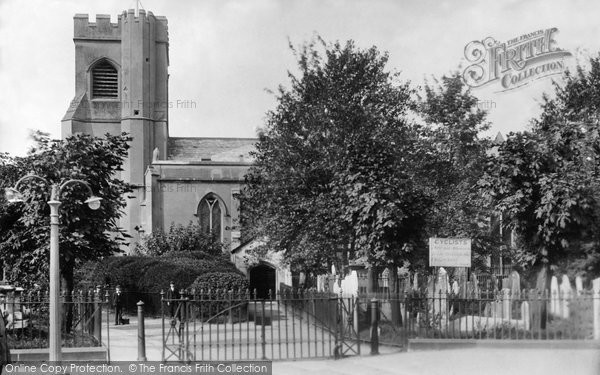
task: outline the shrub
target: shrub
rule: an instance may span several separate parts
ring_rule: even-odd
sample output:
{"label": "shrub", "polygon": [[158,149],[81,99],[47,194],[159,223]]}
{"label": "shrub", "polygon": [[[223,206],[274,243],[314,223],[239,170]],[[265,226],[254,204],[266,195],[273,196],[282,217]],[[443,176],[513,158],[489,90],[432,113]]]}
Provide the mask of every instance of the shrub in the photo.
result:
{"label": "shrub", "polygon": [[245,276],[238,272],[211,272],[198,276],[191,286],[197,293],[201,290],[207,293],[209,290],[214,292],[219,291],[225,291],[244,292],[248,289],[249,284]]}
{"label": "shrub", "polygon": [[143,237],[141,242],[138,242],[136,246],[136,252],[143,255],[158,256],[173,252],[195,252],[199,251],[213,255],[220,255],[223,251],[223,245],[216,236],[204,234],[198,225],[191,222],[186,226],[172,223],[168,231],[156,230],[150,234]]}

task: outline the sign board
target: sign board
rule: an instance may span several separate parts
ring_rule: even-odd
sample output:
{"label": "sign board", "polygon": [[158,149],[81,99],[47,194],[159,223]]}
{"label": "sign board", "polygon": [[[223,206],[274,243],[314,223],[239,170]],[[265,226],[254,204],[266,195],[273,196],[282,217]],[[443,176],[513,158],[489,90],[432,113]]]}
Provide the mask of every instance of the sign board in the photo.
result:
{"label": "sign board", "polygon": [[429,238],[429,265],[432,267],[471,267],[471,239],[463,238]]}

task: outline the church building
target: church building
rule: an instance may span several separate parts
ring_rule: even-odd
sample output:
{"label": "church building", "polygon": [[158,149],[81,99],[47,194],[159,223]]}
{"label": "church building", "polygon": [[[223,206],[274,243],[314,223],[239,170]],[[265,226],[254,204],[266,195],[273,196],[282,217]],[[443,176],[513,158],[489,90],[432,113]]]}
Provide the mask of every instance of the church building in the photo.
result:
{"label": "church building", "polygon": [[244,176],[252,162],[250,155],[257,140],[253,138],[201,138],[169,137],[169,91],[168,87],[169,45],[167,19],[140,9],[137,14],[133,9],[120,14],[116,23],[112,23],[109,15],[96,15],[96,22],[90,22],[87,14],[74,15],[75,73],[75,96],[62,121],[62,138],[79,132],[101,137],[107,133],[115,135],[125,132],[134,137],[120,178],[134,185],[134,190],[120,224],[133,236],[130,249],[143,234],[159,229],[167,230],[172,223],[187,225],[191,222],[197,222],[204,232],[217,232],[223,242],[231,244],[231,249],[240,246],[239,211],[236,195],[244,181]]}

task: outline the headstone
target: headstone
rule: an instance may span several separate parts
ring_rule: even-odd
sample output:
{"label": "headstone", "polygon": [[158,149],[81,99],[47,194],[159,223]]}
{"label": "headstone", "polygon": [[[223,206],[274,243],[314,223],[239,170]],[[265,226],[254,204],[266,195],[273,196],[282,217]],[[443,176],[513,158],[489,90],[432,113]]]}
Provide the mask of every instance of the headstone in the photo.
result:
{"label": "headstone", "polygon": [[577,295],[579,295],[583,294],[583,284],[581,276],[576,276],[575,281]]}
{"label": "headstone", "polygon": [[554,316],[558,316],[560,313],[560,309],[559,290],[558,281],[556,277],[557,276],[552,276],[551,280],[550,291],[550,314]]}
{"label": "headstone", "polygon": [[572,292],[572,288],[570,282],[567,275],[563,275],[562,280],[560,287],[560,313],[563,318],[569,318],[569,305],[571,297]]}
{"label": "headstone", "polygon": [[477,275],[473,273],[471,276],[471,280],[469,282],[470,296],[473,296],[470,298],[480,298],[480,293],[478,280]]}
{"label": "headstone", "polygon": [[520,280],[520,276],[518,272],[514,270],[510,273],[509,280],[511,297],[514,301],[516,299],[520,299],[521,284]]}
{"label": "headstone", "polygon": [[452,294],[456,296],[459,294],[460,290],[458,281],[454,280],[452,284]]}
{"label": "headstone", "polygon": [[446,326],[448,314],[447,309],[447,295],[450,289],[447,271],[443,267],[439,267],[436,285],[436,294],[437,300],[434,304],[434,310],[436,314],[440,314],[440,316],[442,327]]}
{"label": "headstone", "polygon": [[593,314],[594,318],[593,319],[594,335],[594,340],[600,340],[600,278],[598,278],[593,280]]}
{"label": "headstone", "polygon": [[503,290],[506,289],[510,289],[510,279],[507,277],[502,279],[502,285],[501,289]]}
{"label": "headstone", "polygon": [[502,318],[505,319],[511,319],[512,304],[511,303],[511,293],[510,289],[506,288],[502,290]]}
{"label": "headstone", "polygon": [[493,302],[486,302],[484,306],[484,312],[483,310],[484,317],[492,317],[493,315]]}
{"label": "headstone", "polygon": [[467,280],[468,280],[467,276],[467,272],[466,268],[461,267],[456,270],[455,276],[457,281],[458,281],[459,287],[459,292],[460,298],[467,298]]}
{"label": "headstone", "polygon": [[415,290],[415,291],[419,290],[419,285],[418,281],[419,281],[418,277],[418,273],[416,271],[413,278],[413,290]]}
{"label": "headstone", "polygon": [[521,319],[523,323],[523,329],[527,331],[530,329],[530,310],[529,303],[525,300],[521,305]]}

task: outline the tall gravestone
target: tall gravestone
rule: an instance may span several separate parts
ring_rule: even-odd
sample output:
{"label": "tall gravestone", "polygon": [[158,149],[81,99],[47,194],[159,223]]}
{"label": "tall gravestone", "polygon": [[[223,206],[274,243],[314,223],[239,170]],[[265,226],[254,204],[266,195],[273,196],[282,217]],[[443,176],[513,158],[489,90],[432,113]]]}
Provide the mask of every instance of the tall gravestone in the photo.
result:
{"label": "tall gravestone", "polygon": [[510,274],[509,277],[509,286],[511,297],[514,300],[520,299],[521,287],[520,275],[517,271],[513,270]]}
{"label": "tall gravestone", "polygon": [[572,288],[569,279],[567,275],[563,275],[562,280],[560,287],[560,314],[564,319],[569,318],[570,313],[569,308],[570,301],[572,293]]}
{"label": "tall gravestone", "polygon": [[550,289],[550,313],[552,316],[556,316],[560,315],[560,300],[559,291],[558,280],[556,276],[552,276],[551,280]]}
{"label": "tall gravestone", "polygon": [[473,273],[470,280],[468,284],[468,295],[472,298],[480,298],[480,292],[478,280],[477,275]]}
{"label": "tall gravestone", "polygon": [[447,299],[447,295],[450,289],[448,275],[446,270],[442,267],[439,267],[436,283],[436,291],[437,301],[434,307],[436,311],[436,314],[439,314],[442,327],[446,326],[448,319]]}
{"label": "tall gravestone", "polygon": [[576,276],[575,281],[577,295],[579,295],[583,294],[583,284],[581,276]]}
{"label": "tall gravestone", "polygon": [[547,305],[544,297],[547,290],[548,275],[546,267],[542,267],[538,273],[536,280],[536,284],[535,289],[531,290],[529,294],[530,298],[531,323],[534,330],[546,329],[546,315]]}

